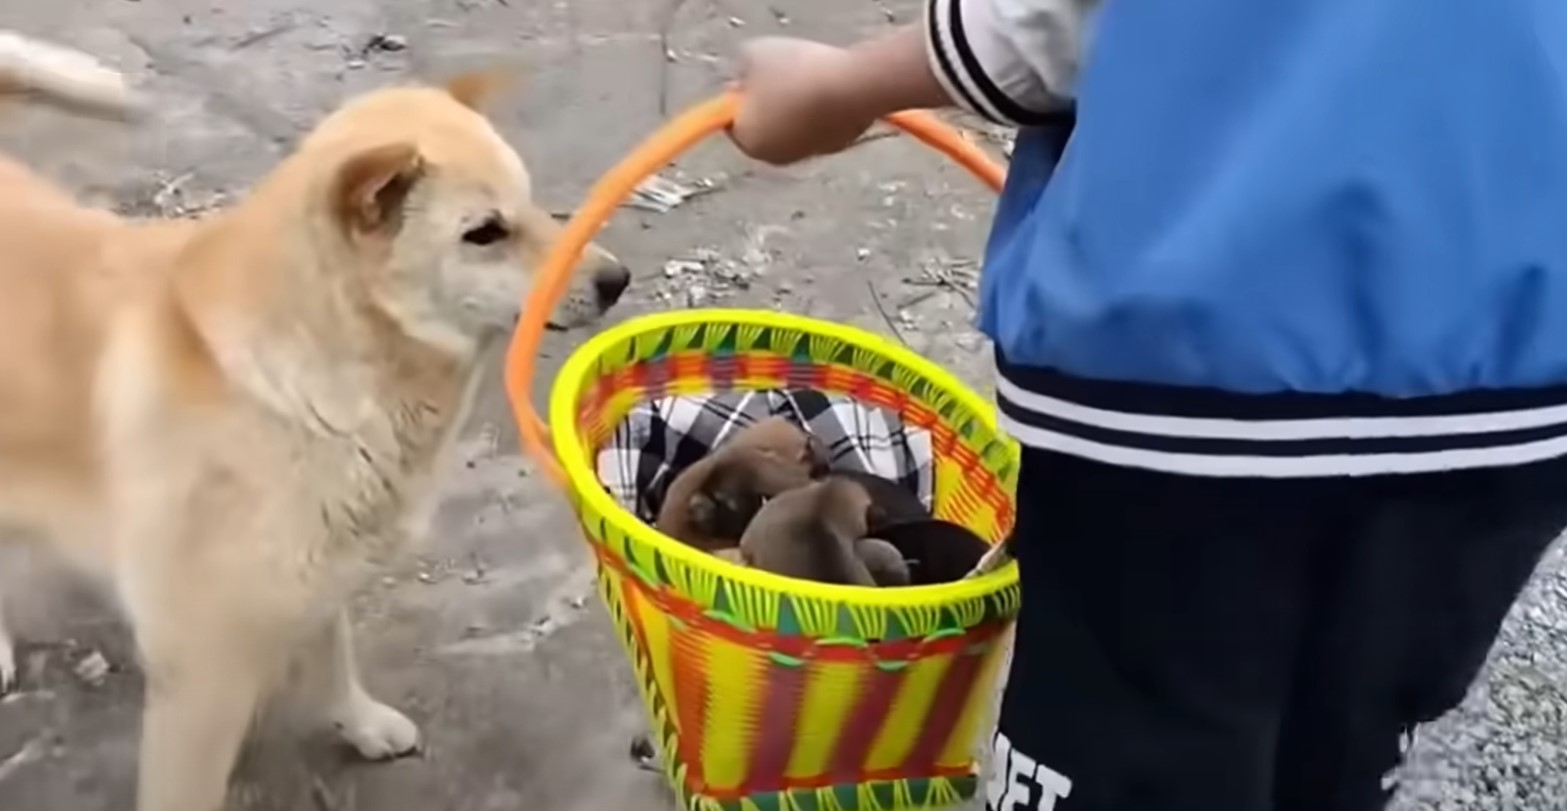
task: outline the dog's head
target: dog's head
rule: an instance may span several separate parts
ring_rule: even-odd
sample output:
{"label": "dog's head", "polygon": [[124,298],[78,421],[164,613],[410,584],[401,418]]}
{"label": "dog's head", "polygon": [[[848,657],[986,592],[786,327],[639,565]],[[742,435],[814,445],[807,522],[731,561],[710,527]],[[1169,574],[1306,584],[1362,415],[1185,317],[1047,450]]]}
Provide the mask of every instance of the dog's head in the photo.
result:
{"label": "dog's head", "polygon": [[[485,336],[511,328],[529,289],[535,268],[560,233],[561,226],[533,201],[530,176],[518,154],[503,140],[481,110],[498,77],[469,74],[443,87],[406,87],[381,90],[355,100],[328,118],[307,141],[306,147],[329,157],[321,220],[348,253],[348,263],[358,270],[365,299],[413,338],[437,346],[470,347]],[[583,253],[568,294],[551,320],[559,328],[582,326],[601,316],[618,301],[630,282],[629,272],[616,257],[595,245]]]}

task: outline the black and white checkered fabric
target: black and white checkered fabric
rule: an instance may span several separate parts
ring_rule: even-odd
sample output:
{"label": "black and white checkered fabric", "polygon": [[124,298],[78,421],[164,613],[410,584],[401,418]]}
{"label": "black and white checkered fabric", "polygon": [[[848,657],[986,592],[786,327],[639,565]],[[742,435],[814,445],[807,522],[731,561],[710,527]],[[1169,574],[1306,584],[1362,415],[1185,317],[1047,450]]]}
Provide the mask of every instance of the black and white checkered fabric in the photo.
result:
{"label": "black and white checkered fabric", "polygon": [[818,438],[829,453],[832,468],[875,474],[901,483],[930,507],[933,494],[933,452],[930,434],[923,429],[905,425],[895,412],[806,388],[669,397],[640,404],[629,413],[597,458],[598,477],[614,499],[646,521],[654,520],[673,477],[723,442],[733,431],[773,415],[787,417]]}

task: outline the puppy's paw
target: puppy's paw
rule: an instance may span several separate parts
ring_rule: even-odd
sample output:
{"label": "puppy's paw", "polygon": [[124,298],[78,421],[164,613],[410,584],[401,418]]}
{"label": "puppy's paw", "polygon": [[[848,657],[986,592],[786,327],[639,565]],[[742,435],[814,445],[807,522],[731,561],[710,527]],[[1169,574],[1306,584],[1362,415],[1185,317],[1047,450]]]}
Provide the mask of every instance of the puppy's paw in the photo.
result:
{"label": "puppy's paw", "polygon": [[345,741],[354,747],[365,759],[374,761],[387,760],[412,754],[418,751],[420,744],[419,728],[398,710],[364,696],[336,716],[334,726]]}

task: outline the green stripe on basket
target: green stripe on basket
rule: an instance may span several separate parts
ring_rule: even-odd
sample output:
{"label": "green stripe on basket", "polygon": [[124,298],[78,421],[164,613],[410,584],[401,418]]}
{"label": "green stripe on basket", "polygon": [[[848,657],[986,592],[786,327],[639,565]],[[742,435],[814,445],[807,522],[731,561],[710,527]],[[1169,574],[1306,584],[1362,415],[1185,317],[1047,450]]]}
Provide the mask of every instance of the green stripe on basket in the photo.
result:
{"label": "green stripe on basket", "polygon": [[728,612],[714,609],[710,609],[703,612],[704,616],[710,619],[721,622],[746,633],[755,633],[756,629],[739,618]]}
{"label": "green stripe on basket", "polygon": [[801,340],[795,342],[791,349],[789,356],[792,362],[796,364],[809,365],[815,362],[811,350],[811,343],[807,340]]}
{"label": "green stripe on basket", "polygon": [[780,600],[779,609],[779,615],[776,632],[783,635],[797,636],[801,634],[801,628],[798,616],[794,608],[793,601],[786,595]]}
{"label": "green stripe on basket", "polygon": [[799,811],[825,811],[819,796],[819,789],[797,789],[789,792],[793,808]]}
{"label": "green stripe on basket", "polygon": [[889,611],[886,627],[886,632],[884,640],[890,642],[903,640],[910,636],[907,626],[902,620],[899,612],[893,611]]}
{"label": "green stripe on basket", "polygon": [[747,797],[754,806],[757,811],[785,811],[778,791],[760,794]]}
{"label": "green stripe on basket", "polygon": [[854,637],[827,637],[819,640],[817,644],[823,646],[852,647],[862,649],[869,647],[869,644],[866,640]]}
{"label": "green stripe on basket", "polygon": [[650,355],[650,359],[660,359],[670,354],[674,341],[674,330],[666,330],[661,334],[658,342]]}
{"label": "green stripe on basket", "polygon": [[781,666],[789,668],[799,668],[805,666],[805,660],[775,651],[768,652],[768,658],[775,663]]}
{"label": "green stripe on basket", "polygon": [[894,783],[886,781],[878,781],[868,786],[871,796],[879,808],[892,808],[895,801]]}
{"label": "green stripe on basket", "polygon": [[722,330],[713,343],[711,351],[715,354],[726,355],[732,355],[736,353],[738,348],[738,331],[731,328]]}
{"label": "green stripe on basket", "polygon": [[964,635],[964,629],[957,627],[948,626],[940,628],[924,637],[924,641],[928,643],[951,637]]}

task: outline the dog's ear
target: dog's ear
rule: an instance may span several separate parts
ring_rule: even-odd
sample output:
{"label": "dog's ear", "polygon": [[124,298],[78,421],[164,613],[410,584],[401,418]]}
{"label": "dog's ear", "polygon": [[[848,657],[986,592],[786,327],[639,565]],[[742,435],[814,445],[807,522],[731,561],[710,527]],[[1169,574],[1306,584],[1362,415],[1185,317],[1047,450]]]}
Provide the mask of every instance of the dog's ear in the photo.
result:
{"label": "dog's ear", "polygon": [[332,205],[334,213],[347,232],[353,235],[366,235],[395,230],[408,195],[423,173],[424,162],[415,146],[407,143],[395,143],[370,148],[353,155],[338,169],[332,191]]}
{"label": "dog's ear", "polygon": [[517,70],[500,67],[469,71],[457,75],[447,80],[444,87],[450,95],[460,103],[474,111],[482,113],[486,112],[491,101],[498,95],[511,89],[517,81]]}

